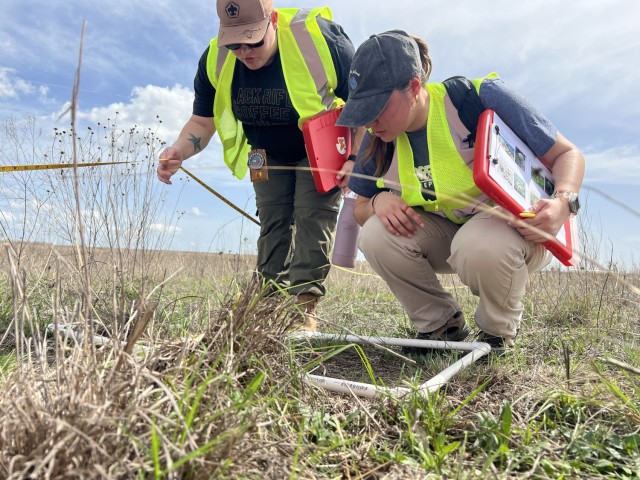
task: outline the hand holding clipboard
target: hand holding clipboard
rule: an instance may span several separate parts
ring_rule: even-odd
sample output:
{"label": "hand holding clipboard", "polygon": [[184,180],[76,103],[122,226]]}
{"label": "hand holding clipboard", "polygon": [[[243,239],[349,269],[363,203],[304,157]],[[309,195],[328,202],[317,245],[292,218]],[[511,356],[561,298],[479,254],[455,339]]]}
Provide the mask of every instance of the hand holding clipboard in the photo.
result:
{"label": "hand holding clipboard", "polygon": [[[554,191],[553,177],[551,172],[497,115],[493,110],[487,110],[479,117],[474,158],[474,169],[473,174],[476,185],[488,196],[498,204],[517,216],[525,218],[531,206],[541,199],[550,198]],[[554,240],[545,241],[543,245],[566,266],[574,266],[580,261],[575,252],[578,246],[576,218],[571,216],[565,223]]]}

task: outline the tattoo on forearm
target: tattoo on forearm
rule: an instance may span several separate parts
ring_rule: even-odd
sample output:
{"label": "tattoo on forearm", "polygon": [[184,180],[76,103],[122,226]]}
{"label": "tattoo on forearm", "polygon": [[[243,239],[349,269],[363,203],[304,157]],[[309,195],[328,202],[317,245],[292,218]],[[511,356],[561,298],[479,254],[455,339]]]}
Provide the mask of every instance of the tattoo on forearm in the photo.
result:
{"label": "tattoo on forearm", "polygon": [[194,144],[194,152],[198,152],[202,149],[201,144],[201,137],[197,137],[192,134],[188,134],[190,135],[189,141]]}

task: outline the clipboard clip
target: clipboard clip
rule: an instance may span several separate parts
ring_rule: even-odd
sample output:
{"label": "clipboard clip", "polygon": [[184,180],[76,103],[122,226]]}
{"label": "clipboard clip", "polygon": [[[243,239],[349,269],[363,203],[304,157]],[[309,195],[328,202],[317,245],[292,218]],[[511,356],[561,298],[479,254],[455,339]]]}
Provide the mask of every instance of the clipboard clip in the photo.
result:
{"label": "clipboard clip", "polygon": [[473,148],[475,143],[475,137],[471,133],[461,142],[467,144],[469,148]]}
{"label": "clipboard clip", "polygon": [[488,156],[489,158],[494,165],[497,165],[499,161],[496,154],[495,139],[499,136],[500,130],[498,124],[492,123],[492,127],[494,131],[494,135],[489,135]]}

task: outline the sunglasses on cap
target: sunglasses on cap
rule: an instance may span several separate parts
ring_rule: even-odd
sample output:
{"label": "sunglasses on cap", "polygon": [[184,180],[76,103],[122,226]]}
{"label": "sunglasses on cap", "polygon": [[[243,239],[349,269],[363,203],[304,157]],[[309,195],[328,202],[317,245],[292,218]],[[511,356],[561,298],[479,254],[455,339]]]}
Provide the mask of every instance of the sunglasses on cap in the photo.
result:
{"label": "sunglasses on cap", "polygon": [[268,31],[269,25],[271,25],[271,22],[268,23],[267,29],[264,36],[259,42],[255,43],[238,43],[230,44],[226,45],[226,48],[233,51],[238,50],[244,46],[246,46],[252,49],[256,49],[262,47],[264,44],[266,35]]}

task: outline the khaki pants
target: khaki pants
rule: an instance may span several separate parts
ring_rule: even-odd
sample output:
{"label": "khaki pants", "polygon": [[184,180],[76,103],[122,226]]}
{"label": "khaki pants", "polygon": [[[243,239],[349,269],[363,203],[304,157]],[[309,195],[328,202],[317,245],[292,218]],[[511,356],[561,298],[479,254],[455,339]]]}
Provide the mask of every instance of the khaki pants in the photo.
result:
{"label": "khaki pants", "polygon": [[486,333],[503,337],[515,337],[520,325],[523,309],[521,300],[524,294],[528,275],[543,268],[551,259],[551,255],[543,246],[526,241],[504,220],[487,213],[478,213],[462,227],[443,217],[417,210],[424,219],[425,228],[420,230],[411,238],[392,235],[384,227],[378,216],[374,215],[363,226],[359,239],[359,247],[372,267],[388,284],[419,332],[430,332],[443,326],[460,308],[451,294],[441,286],[436,274],[455,273],[479,300],[474,318],[476,325]]}
{"label": "khaki pants", "polygon": [[[332,248],[340,199],[340,192],[337,188],[325,194],[317,192],[310,170],[296,169],[296,167],[309,167],[309,161],[305,158],[296,164],[281,170],[269,169],[269,181],[253,183],[261,228],[258,243],[257,271],[265,281],[273,280],[283,287],[290,287],[287,291],[293,295],[301,293],[312,293],[319,296],[324,295],[326,290],[323,283],[330,270],[330,262],[329,255]],[[274,158],[268,158],[268,166],[284,166]]]}

